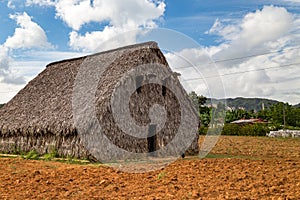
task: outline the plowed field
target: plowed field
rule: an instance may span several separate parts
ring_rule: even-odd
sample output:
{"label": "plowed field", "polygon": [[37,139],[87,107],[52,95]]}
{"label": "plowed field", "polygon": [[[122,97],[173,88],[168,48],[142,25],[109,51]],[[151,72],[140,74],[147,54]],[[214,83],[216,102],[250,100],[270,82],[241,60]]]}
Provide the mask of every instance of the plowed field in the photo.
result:
{"label": "plowed field", "polygon": [[10,158],[4,157],[0,158],[0,199],[300,199],[300,139],[276,139],[260,137],[238,137],[222,136],[207,158],[188,157],[180,159],[164,168],[159,170],[145,173],[126,173],[112,168],[97,164],[73,164],[54,161],[32,160],[27,160],[20,158]]}

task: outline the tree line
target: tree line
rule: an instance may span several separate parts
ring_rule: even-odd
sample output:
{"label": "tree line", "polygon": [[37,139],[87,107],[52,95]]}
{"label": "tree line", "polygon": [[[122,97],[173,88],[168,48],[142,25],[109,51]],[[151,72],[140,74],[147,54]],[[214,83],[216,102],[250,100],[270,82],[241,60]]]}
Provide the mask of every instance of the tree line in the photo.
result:
{"label": "tree line", "polygon": [[[222,134],[227,135],[264,135],[271,130],[285,129],[300,129],[300,108],[287,103],[279,102],[269,106],[269,107],[257,111],[252,109],[253,110],[247,110],[240,108],[226,108],[224,104],[220,101],[217,105],[211,106],[207,106],[207,98],[202,95],[197,95],[196,92],[190,92],[189,96],[191,100],[198,110],[198,114],[201,121],[201,127],[199,131],[200,133],[204,133],[208,127],[214,124],[211,120],[218,120],[218,117],[223,118],[223,122],[224,126],[223,129]],[[232,122],[241,119],[250,119],[253,118],[261,119],[267,123],[261,124],[247,124],[249,125],[229,124]]]}

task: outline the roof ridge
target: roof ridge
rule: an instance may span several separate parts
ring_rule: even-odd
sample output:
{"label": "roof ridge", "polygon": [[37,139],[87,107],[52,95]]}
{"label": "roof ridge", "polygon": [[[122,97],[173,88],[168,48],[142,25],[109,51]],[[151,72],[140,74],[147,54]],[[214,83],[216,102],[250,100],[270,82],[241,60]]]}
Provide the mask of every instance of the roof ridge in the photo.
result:
{"label": "roof ridge", "polygon": [[83,59],[88,57],[97,56],[103,54],[110,53],[116,51],[122,50],[135,48],[144,46],[145,47],[153,48],[158,49],[158,43],[154,41],[149,41],[147,42],[134,44],[120,47],[117,48],[104,51],[92,54],[79,57],[66,59],[58,61],[55,61],[46,65],[46,68],[52,65],[61,63],[71,61]]}

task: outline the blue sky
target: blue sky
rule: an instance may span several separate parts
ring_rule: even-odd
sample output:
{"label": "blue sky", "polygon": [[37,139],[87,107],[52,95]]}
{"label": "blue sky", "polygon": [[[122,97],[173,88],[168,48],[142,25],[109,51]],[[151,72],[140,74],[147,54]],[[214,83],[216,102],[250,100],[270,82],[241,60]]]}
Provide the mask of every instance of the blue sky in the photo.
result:
{"label": "blue sky", "polygon": [[[188,90],[196,90],[197,93],[218,98],[243,96],[244,97],[257,97],[270,98],[295,104],[300,102],[300,64],[300,49],[300,0],[271,0],[263,1],[253,0],[249,1],[239,0],[224,1],[220,0],[109,0],[80,1],[76,0],[0,0],[0,104],[9,101],[29,81],[42,71],[49,62],[98,52],[112,47],[116,47],[139,42],[139,37],[144,37],[141,41],[151,39],[158,41],[161,48],[170,50],[165,55],[172,69],[182,74],[181,79]],[[155,28],[159,33],[157,37],[146,37],[142,33],[145,28]],[[193,63],[194,68],[181,68]],[[107,39],[114,42],[107,45]]]}

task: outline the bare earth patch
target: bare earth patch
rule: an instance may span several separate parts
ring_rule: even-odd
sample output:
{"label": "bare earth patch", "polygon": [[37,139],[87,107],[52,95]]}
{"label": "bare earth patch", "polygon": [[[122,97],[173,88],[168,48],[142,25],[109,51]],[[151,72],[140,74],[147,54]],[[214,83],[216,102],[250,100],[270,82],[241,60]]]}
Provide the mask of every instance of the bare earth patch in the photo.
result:
{"label": "bare earth patch", "polygon": [[92,164],[86,165],[72,164],[49,161],[26,160],[19,158],[0,158],[0,199],[273,199],[300,199],[300,139],[276,139],[260,137],[244,137],[222,136],[208,158],[202,159],[191,157],[180,159],[161,170],[138,174],[121,172],[105,166]]}

